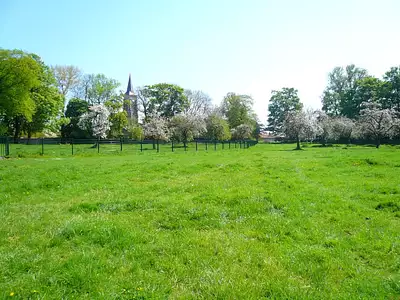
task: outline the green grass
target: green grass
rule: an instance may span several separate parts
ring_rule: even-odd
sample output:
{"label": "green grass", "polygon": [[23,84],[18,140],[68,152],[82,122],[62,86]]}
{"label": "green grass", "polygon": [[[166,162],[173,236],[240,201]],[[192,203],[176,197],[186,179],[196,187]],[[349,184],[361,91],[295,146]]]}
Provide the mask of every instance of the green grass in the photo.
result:
{"label": "green grass", "polygon": [[379,149],[358,147],[307,148],[303,151],[291,151],[293,145],[258,145],[249,149],[216,151],[141,152],[107,155],[100,154],[52,157],[14,158],[0,161],[0,299],[9,297],[24,299],[69,299],[76,298],[99,299],[349,299],[400,299],[400,149],[388,147]]}

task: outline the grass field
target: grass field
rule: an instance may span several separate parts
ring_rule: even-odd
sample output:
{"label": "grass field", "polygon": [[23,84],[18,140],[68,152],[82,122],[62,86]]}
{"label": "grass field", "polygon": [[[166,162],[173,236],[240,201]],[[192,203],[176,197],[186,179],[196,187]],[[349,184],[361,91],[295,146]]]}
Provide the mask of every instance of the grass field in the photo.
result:
{"label": "grass field", "polygon": [[258,145],[249,149],[234,149],[222,151],[152,152],[128,154],[50,157],[14,158],[0,161],[0,298],[41,299],[261,299],[400,299],[400,149],[385,147],[379,148],[355,147],[307,148],[303,151],[291,151],[294,145]]}

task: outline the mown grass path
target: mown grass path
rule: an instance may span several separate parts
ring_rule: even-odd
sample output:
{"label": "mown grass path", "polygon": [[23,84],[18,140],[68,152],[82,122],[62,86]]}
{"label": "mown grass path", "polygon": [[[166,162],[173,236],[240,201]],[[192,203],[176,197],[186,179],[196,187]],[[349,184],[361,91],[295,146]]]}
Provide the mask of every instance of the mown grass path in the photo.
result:
{"label": "mown grass path", "polygon": [[0,160],[0,298],[18,298],[47,299],[76,298],[99,299],[258,299],[262,298],[293,299],[397,299],[400,295],[400,150],[387,147],[377,150],[373,148],[307,148],[303,151],[291,151],[292,145],[258,145],[252,148],[224,151],[164,153],[53,158],[47,157]]}

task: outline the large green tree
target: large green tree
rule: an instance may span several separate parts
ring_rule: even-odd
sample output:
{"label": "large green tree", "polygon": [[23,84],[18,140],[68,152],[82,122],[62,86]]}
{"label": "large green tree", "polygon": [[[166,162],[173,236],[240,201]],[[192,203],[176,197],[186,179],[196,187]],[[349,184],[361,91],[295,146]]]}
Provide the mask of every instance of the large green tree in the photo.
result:
{"label": "large green tree", "polygon": [[268,130],[273,132],[276,134],[282,133],[283,129],[283,124],[287,113],[301,110],[303,106],[298,95],[298,90],[293,88],[283,88],[277,92],[276,90],[272,91],[272,94],[268,108],[269,112],[268,121]]}
{"label": "large green tree", "polygon": [[322,110],[326,112],[330,116],[338,116],[340,115],[349,117],[353,114],[354,100],[354,95],[355,95],[359,80],[368,76],[366,69],[359,68],[354,65],[349,65],[344,68],[342,67],[336,67],[329,74],[328,84],[323,93],[322,100]]}
{"label": "large green tree", "polygon": [[120,85],[116,80],[107,77],[103,74],[85,74],[81,79],[79,83],[76,87],[74,91],[74,97],[82,99],[86,101],[91,105],[97,105],[102,104],[119,95],[116,90]]}
{"label": "large green tree", "polygon": [[15,142],[17,141],[25,129],[29,137],[34,132],[41,131],[54,118],[60,115],[63,102],[62,96],[58,93],[55,80],[52,72],[42,61],[40,57],[34,54],[28,53],[18,50],[0,50],[0,117],[2,122],[7,124],[9,134],[13,134]]}
{"label": "large green tree", "polygon": [[73,98],[68,102],[65,113],[65,117],[70,118],[70,123],[66,125],[62,126],[62,136],[66,138],[87,138],[91,136],[91,133],[81,129],[78,125],[79,120],[81,116],[89,111],[89,104],[85,101],[78,98]]}
{"label": "large green tree", "polygon": [[396,67],[392,67],[389,71],[385,73],[384,78],[384,79],[387,84],[386,96],[387,102],[382,104],[384,108],[391,108],[395,109],[397,113],[400,113],[400,66]]}
{"label": "large green tree", "polygon": [[56,86],[56,81],[50,68],[44,64],[38,56],[33,56],[40,66],[41,70],[38,75],[39,85],[31,89],[31,97],[34,101],[36,109],[31,119],[24,119],[23,128],[29,139],[33,133],[42,132],[45,128],[53,119],[61,117],[64,106],[64,98],[62,94],[60,94]]}
{"label": "large green tree", "polygon": [[189,103],[187,97],[184,93],[184,89],[181,87],[176,85],[164,83],[152,85],[150,86],[146,86],[146,95],[148,95],[149,103],[147,110],[147,115],[159,114],[161,117],[170,118],[182,112],[189,107]]}
{"label": "large green tree", "polygon": [[16,138],[20,135],[22,128],[22,123],[24,119],[30,121],[37,108],[31,94],[32,89],[40,86],[40,82],[38,74],[40,73],[40,64],[35,60],[31,54],[18,50],[10,50],[0,49],[0,114],[1,120],[9,133],[13,133]]}
{"label": "large green tree", "polygon": [[247,124],[254,128],[255,128],[257,121],[256,115],[253,111],[253,99],[248,95],[244,95],[232,93],[228,93],[224,98],[222,104],[221,110],[224,115],[229,123],[230,128],[234,128],[238,126],[243,124]]}

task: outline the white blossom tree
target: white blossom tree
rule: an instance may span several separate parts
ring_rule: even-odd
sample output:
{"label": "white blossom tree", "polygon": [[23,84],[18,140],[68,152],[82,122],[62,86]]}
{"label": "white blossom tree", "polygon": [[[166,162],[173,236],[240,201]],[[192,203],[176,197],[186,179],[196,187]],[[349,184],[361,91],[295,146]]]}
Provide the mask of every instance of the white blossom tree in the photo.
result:
{"label": "white blossom tree", "polygon": [[86,130],[92,133],[94,137],[101,138],[105,138],[107,135],[107,133],[110,129],[111,124],[109,120],[110,113],[106,107],[102,104],[98,105],[94,105],[89,107],[89,112],[82,115],[79,120],[78,125],[82,130]]}
{"label": "white blossom tree", "polygon": [[352,136],[355,125],[354,121],[348,118],[344,117],[336,117],[331,119],[332,124],[330,138],[334,140],[335,141],[339,141],[340,139],[344,139],[349,142]]}
{"label": "white blossom tree", "polygon": [[331,138],[332,134],[332,124],[333,126],[332,118],[328,116],[325,112],[318,110],[315,113],[317,124],[316,124],[318,132],[319,137],[321,138],[322,144],[324,146],[326,146],[328,139]]}
{"label": "white blossom tree", "polygon": [[170,138],[170,131],[168,127],[168,123],[167,119],[162,117],[158,115],[153,115],[149,117],[149,121],[143,125],[143,129],[145,137],[151,139],[168,141]]}
{"label": "white blossom tree", "polygon": [[358,125],[362,136],[367,138],[371,138],[375,141],[376,149],[380,146],[382,139],[387,138],[391,138],[395,133],[399,125],[399,120],[396,116],[396,111],[392,109],[382,109],[382,106],[378,103],[363,103],[362,105],[364,108],[360,112],[360,117]]}
{"label": "white blossom tree", "polygon": [[297,144],[296,150],[301,150],[300,141],[306,139],[310,140],[314,139],[318,132],[318,128],[316,125],[316,118],[314,112],[309,111],[300,110],[302,111],[292,111],[286,114],[286,116],[283,125],[284,132],[287,137],[295,139]]}
{"label": "white blossom tree", "polygon": [[174,116],[171,120],[170,125],[170,129],[172,134],[172,138],[177,141],[186,143],[191,141],[195,138],[203,134],[207,131],[205,121],[201,117],[193,115],[185,114],[181,114]]}
{"label": "white blossom tree", "polygon": [[246,124],[242,124],[238,126],[231,130],[232,138],[236,140],[242,140],[251,138],[251,137],[253,131],[253,129],[250,125]]}

